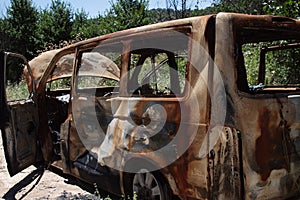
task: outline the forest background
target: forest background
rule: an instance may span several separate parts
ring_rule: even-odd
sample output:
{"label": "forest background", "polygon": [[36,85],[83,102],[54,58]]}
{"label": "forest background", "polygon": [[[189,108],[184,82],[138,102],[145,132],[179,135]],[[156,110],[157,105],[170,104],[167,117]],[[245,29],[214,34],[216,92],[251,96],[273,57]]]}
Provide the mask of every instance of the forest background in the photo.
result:
{"label": "forest background", "polygon": [[[69,2],[62,0],[52,0],[50,5],[47,8],[41,9],[36,8],[31,0],[11,0],[10,5],[6,10],[6,14],[0,18],[0,50],[12,51],[23,54],[29,61],[40,53],[47,50],[64,46],[68,44],[89,38],[117,31],[135,27],[169,20],[222,12],[236,12],[250,14],[265,14],[278,15],[296,18],[300,18],[300,1],[290,0],[212,0],[211,5],[205,8],[200,8],[201,0],[166,0],[165,7],[161,8],[149,9],[149,0],[110,0],[110,8],[106,10],[105,14],[94,17],[89,17],[88,13],[84,10],[75,10]],[[8,73],[8,78],[11,84],[19,82],[22,78],[22,68],[16,68]]]}

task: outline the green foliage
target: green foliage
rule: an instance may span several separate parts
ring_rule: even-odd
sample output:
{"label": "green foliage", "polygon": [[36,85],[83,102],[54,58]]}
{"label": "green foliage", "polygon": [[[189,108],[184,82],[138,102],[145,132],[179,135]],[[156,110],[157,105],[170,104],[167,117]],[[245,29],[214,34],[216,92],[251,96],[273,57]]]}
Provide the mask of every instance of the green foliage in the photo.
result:
{"label": "green foliage", "polygon": [[247,78],[248,84],[253,85],[258,85],[258,72],[259,62],[260,50],[262,46],[263,45],[257,44],[246,44],[244,45],[242,50],[244,55],[245,65],[247,76]]}
{"label": "green foliage", "polygon": [[16,100],[25,99],[29,98],[29,92],[27,87],[27,83],[24,81],[22,81],[17,84],[18,83],[11,83],[9,82],[6,89],[7,100],[9,101]]}
{"label": "green foliage", "polygon": [[70,89],[70,85],[71,79],[70,77],[66,77],[66,78],[57,79],[52,81],[47,82],[46,88],[50,90],[68,89]]}
{"label": "green foliage", "polygon": [[107,34],[108,33],[135,27],[145,25],[151,23],[150,13],[148,10],[149,1],[147,0],[118,0],[115,2],[112,0],[110,1],[111,5],[111,9],[110,9],[105,17],[105,23],[103,23],[104,31],[105,29]]}
{"label": "green foliage", "polygon": [[60,0],[52,0],[51,4],[50,9],[45,9],[41,12],[39,25],[40,37],[42,44],[52,43],[53,44],[58,44],[62,41],[67,41],[73,38],[71,34],[73,29],[73,12],[71,7],[69,3],[65,3],[64,1]]}
{"label": "green foliage", "polygon": [[11,45],[13,50],[17,52],[22,53],[27,57],[31,59],[34,55],[34,51],[36,50],[36,46],[37,34],[32,31],[37,29],[38,13],[36,9],[32,4],[31,0],[11,0],[11,7],[7,11],[7,15],[8,15],[7,19],[8,31],[9,37],[12,39],[9,41],[13,43]]}
{"label": "green foliage", "polygon": [[[18,53],[22,53],[25,57],[29,59],[33,58],[37,49],[37,42],[38,34],[32,30],[37,30],[38,13],[36,8],[32,4],[32,0],[11,0],[11,5],[7,11],[7,18],[2,21],[3,26],[2,30],[2,34],[5,38],[1,38],[1,45],[4,49]],[[19,81],[23,70],[23,66],[9,63],[10,67],[8,69],[8,78],[14,82]],[[14,65],[14,67],[11,66]]]}
{"label": "green foliage", "polygon": [[[93,18],[89,18],[87,13],[83,10],[74,11],[70,4],[65,0],[52,0],[50,6],[42,10],[37,10],[34,6],[31,0],[11,0],[11,4],[7,11],[6,17],[0,19],[0,49],[21,53],[30,60],[34,57],[42,50],[49,46],[54,45],[59,46],[64,41],[63,45],[76,41],[130,28],[177,18],[223,12],[237,12],[253,14],[266,14],[281,15],[296,18],[300,16],[300,2],[292,0],[253,0],[249,1],[243,0],[214,0],[212,5],[204,9],[199,9],[200,0],[196,1],[196,5],[194,9],[191,8],[191,1],[185,0],[167,0],[168,3],[166,8],[148,10],[149,0],[110,0],[111,6],[104,16],[98,16]],[[13,82],[17,82],[21,80],[22,70],[23,66],[14,64],[9,64],[15,66],[8,69],[8,78]]]}
{"label": "green foliage", "polygon": [[84,34],[85,31],[87,27],[89,19],[88,21],[88,15],[82,8],[82,10],[75,12],[74,17],[75,17],[72,28],[72,35],[80,34]]}
{"label": "green foliage", "polygon": [[300,1],[288,0],[266,0],[265,4],[264,5],[264,10],[267,14],[276,15],[280,15],[288,17],[296,18],[300,17]]}
{"label": "green foliage", "polygon": [[153,9],[149,10],[152,21],[152,23],[156,23],[165,21],[169,20],[169,18],[168,14],[167,9],[159,8],[155,9]]}
{"label": "green foliage", "polygon": [[[95,190],[93,195],[84,196],[84,199],[81,195],[79,199],[83,199],[96,200],[112,200],[109,195],[105,198],[101,198],[101,196],[100,192],[96,183],[92,184],[94,185],[94,188]],[[135,191],[132,198],[129,197],[129,195],[127,199],[124,197],[121,198],[124,200],[135,200],[139,199],[137,197],[137,195]],[[77,199],[78,198],[71,198],[73,199]]]}
{"label": "green foliage", "polygon": [[0,17],[0,49],[9,49],[11,42],[10,43],[9,30],[11,30],[7,27],[9,27],[8,20],[6,19],[1,19]]}
{"label": "green foliage", "polygon": [[236,12],[250,14],[265,14],[263,13],[264,1],[266,0],[250,0],[252,1],[244,0],[214,0],[213,2],[213,6],[211,10],[212,11],[215,13],[222,12]]}
{"label": "green foliage", "polygon": [[[295,85],[299,86],[300,82],[300,73],[299,75],[300,67],[300,63],[299,59],[300,55],[300,48],[287,49],[283,50],[271,51],[267,52],[265,61],[266,67],[265,81],[263,85],[282,86],[286,86]],[[252,43],[243,45],[243,50],[245,62],[245,65],[247,73],[247,80],[250,85],[258,85],[258,72],[260,57],[260,52],[262,47],[278,45],[279,43],[283,44],[283,42],[288,43],[285,41],[276,42]]]}
{"label": "green foliage", "polygon": [[300,49],[298,48],[293,48],[295,49],[281,50],[272,52],[268,52],[266,56],[266,84],[271,85],[281,85],[285,86],[294,85],[300,86],[300,63],[299,59],[300,55]]}
{"label": "green foliage", "polygon": [[72,38],[77,37],[84,39],[90,38],[101,35],[102,33],[100,22],[103,17],[102,16],[98,16],[98,18],[89,19],[88,15],[84,10],[80,10],[80,11],[75,12],[71,35],[72,35]]}
{"label": "green foliage", "polygon": [[77,85],[78,83],[78,88],[96,88],[104,86],[119,86],[119,82],[115,80],[109,79],[108,78],[93,76],[95,77],[87,76],[79,76],[81,77],[78,77]]}
{"label": "green foliage", "polygon": [[[198,12],[197,14],[205,14],[223,12],[237,12],[251,14],[263,14],[278,15],[296,18],[300,16],[300,2],[291,0],[255,0],[249,1],[241,0],[215,0],[212,6]],[[293,83],[299,83],[299,54],[299,50],[284,50],[286,51],[269,52],[266,56],[266,79],[264,84],[271,85],[285,85]],[[247,74],[247,80],[250,85],[258,85],[258,70],[260,53],[261,47],[265,45],[268,46],[273,45],[270,43],[259,43],[255,44],[247,44],[243,46],[243,49]],[[278,42],[273,44],[278,44]]]}

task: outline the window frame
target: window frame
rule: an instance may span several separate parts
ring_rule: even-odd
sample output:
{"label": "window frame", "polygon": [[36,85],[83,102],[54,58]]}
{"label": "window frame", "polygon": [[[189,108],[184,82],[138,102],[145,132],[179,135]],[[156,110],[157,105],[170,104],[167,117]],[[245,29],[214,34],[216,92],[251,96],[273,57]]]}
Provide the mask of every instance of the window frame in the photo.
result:
{"label": "window frame", "polygon": [[[276,26],[272,27],[265,27],[254,24],[253,26],[243,25],[237,25],[233,28],[234,32],[235,39],[234,44],[234,60],[236,72],[236,80],[237,88],[239,92],[246,93],[252,95],[261,94],[272,95],[278,93],[300,93],[300,87],[296,86],[282,86],[280,85],[276,86],[272,86],[268,85],[265,87],[260,88],[260,85],[256,85],[251,89],[249,86],[247,78],[248,77],[245,64],[244,53],[242,50],[242,46],[246,44],[265,42],[270,42],[274,41],[298,39],[296,43],[300,44],[300,37],[296,35],[297,29],[299,29],[300,27],[296,27],[291,26],[290,29]],[[257,82],[265,81],[266,67],[258,65],[257,70],[258,74],[257,77]],[[283,32],[290,33],[286,35],[276,35],[275,32]],[[258,33],[262,32],[260,38],[253,36],[255,32]],[[243,31],[245,32],[246,30],[255,31],[252,33],[247,33],[243,35]],[[274,32],[273,38],[272,35],[266,37],[269,32]],[[259,63],[261,63],[261,56],[262,52],[259,52]],[[248,35],[252,35],[251,37]]]}
{"label": "window frame", "polygon": [[[123,60],[126,61],[125,67],[122,67],[121,79],[126,79],[121,85],[121,89],[123,86],[123,92],[121,96],[122,97],[127,98],[125,97],[144,98],[150,99],[165,98],[170,99],[174,98],[178,99],[178,98],[182,99],[186,97],[187,97],[189,90],[186,83],[190,81],[190,64],[189,59],[191,58],[192,44],[193,35],[192,32],[192,26],[190,25],[184,25],[182,26],[170,28],[163,28],[159,30],[151,30],[144,32],[130,35],[127,39],[125,44],[129,45],[125,48],[126,58]],[[134,96],[131,95],[129,90],[128,85],[130,74],[130,72],[129,74],[131,62],[132,46],[133,42],[139,40],[136,38],[141,38],[146,37],[146,39],[149,34],[153,39],[152,33],[155,33],[155,37],[160,36],[161,38],[163,34],[167,32],[168,31],[176,31],[186,35],[188,39],[185,50],[187,51],[186,60],[187,60],[185,68],[185,84],[183,90],[183,91],[180,95],[166,96],[162,95],[144,96],[140,95]],[[158,53],[159,52],[166,53],[168,52],[164,49],[156,49]],[[176,60],[176,55],[174,53],[175,57],[174,57]],[[178,79],[179,77],[179,72],[178,74]],[[170,75],[171,77],[171,72]]]}

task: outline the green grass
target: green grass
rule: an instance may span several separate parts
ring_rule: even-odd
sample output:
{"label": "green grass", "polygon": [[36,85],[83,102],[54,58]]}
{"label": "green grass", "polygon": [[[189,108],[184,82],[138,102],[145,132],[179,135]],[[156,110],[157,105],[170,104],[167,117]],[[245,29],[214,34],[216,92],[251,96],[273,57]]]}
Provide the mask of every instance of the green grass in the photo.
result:
{"label": "green grass", "polygon": [[8,83],[6,91],[7,99],[9,101],[15,100],[26,99],[28,98],[30,94],[29,93],[26,81],[24,80],[22,80],[22,81],[17,84],[17,83],[14,84]]}

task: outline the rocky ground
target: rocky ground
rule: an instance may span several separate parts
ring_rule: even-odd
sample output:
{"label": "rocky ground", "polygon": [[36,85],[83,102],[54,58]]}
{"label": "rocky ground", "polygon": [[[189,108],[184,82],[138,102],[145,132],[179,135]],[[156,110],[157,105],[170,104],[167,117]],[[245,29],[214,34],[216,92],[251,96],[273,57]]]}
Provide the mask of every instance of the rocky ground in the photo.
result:
{"label": "rocky ground", "polygon": [[[73,180],[65,178],[48,170],[38,169],[32,166],[24,170],[11,178],[8,172],[4,155],[4,152],[2,144],[1,131],[0,133],[0,198],[5,199],[59,199],[101,199],[102,196],[94,192],[97,195],[95,196],[90,188],[87,189],[91,192],[86,191],[87,188],[83,189],[83,185],[78,183]],[[77,186],[80,185],[81,187]]]}

